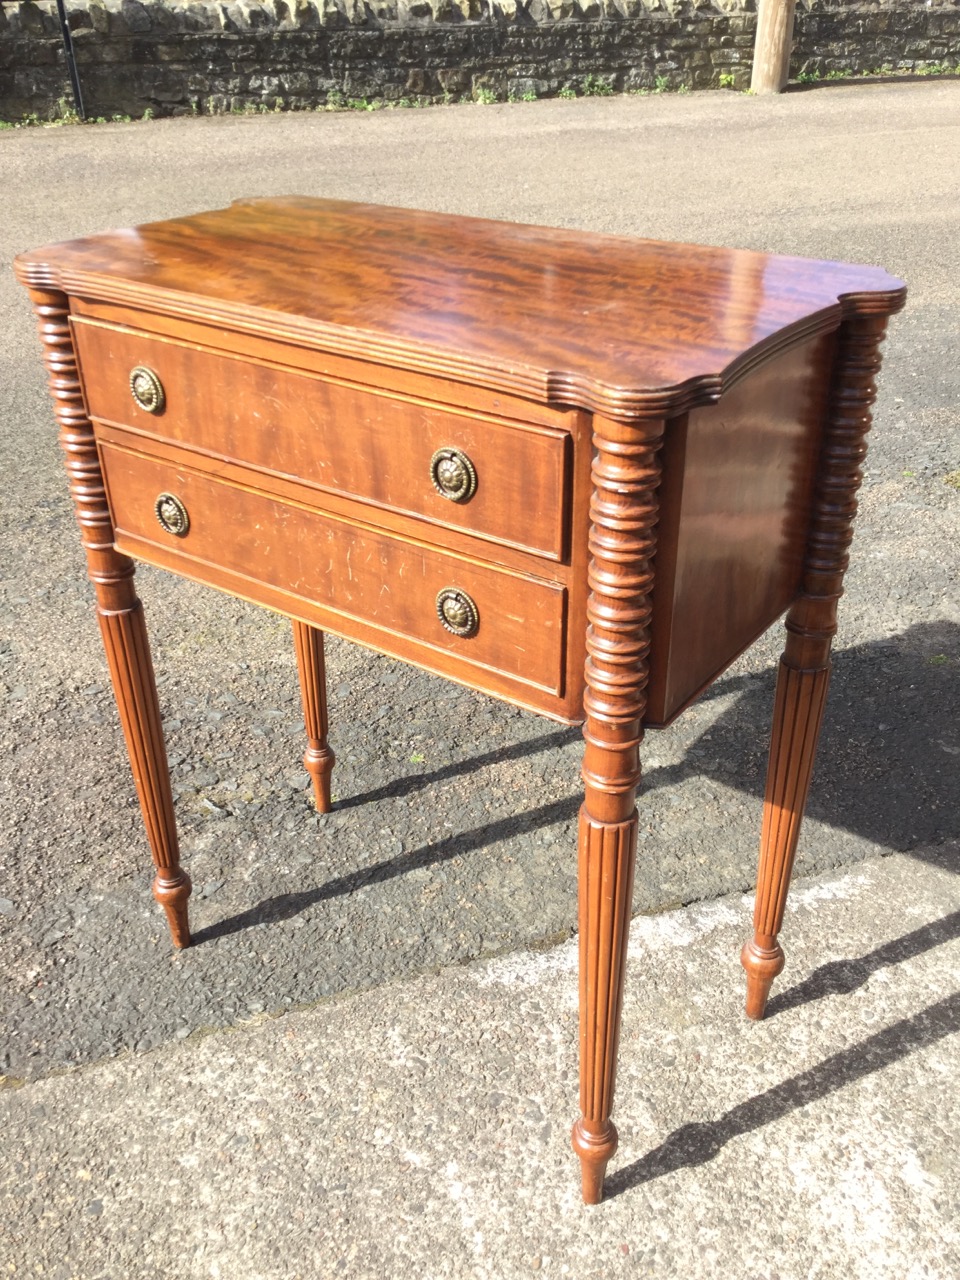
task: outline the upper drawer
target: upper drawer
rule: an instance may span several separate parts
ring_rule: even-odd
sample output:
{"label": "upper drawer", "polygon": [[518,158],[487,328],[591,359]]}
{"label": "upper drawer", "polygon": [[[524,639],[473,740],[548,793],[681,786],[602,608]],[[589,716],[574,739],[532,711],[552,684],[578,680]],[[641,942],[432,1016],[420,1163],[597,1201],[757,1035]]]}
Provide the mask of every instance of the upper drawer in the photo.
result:
{"label": "upper drawer", "polygon": [[[251,466],[558,560],[563,558],[569,439],[565,431],[527,425],[363,388],[263,360],[236,357],[199,346],[74,317],[73,323],[89,416],[172,440],[201,453]],[[131,391],[131,371],[145,367],[160,381],[162,405],[156,413],[140,407]],[[278,347],[278,360],[295,355],[294,350]],[[437,490],[445,481],[454,498]]]}

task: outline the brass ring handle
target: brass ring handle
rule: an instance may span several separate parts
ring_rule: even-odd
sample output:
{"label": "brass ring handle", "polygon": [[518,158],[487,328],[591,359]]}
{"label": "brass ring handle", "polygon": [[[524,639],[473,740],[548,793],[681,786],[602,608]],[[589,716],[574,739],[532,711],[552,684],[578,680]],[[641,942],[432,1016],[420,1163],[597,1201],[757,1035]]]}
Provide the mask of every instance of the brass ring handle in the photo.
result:
{"label": "brass ring handle", "polygon": [[453,588],[445,588],[438,593],[436,600],[436,610],[440,621],[446,630],[459,637],[468,638],[475,634],[479,626],[479,612],[476,604],[466,592]]}
{"label": "brass ring handle", "polygon": [[430,465],[430,475],[433,485],[441,496],[458,503],[465,503],[471,499],[477,489],[477,473],[472,461],[463,451],[453,447],[445,447],[438,450],[433,454]]}
{"label": "brass ring handle", "polygon": [[187,534],[190,524],[188,513],[182,501],[173,494],[163,492],[157,498],[154,505],[154,510],[159,523],[165,531],[175,536],[182,537]]}
{"label": "brass ring handle", "polygon": [[155,372],[144,366],[137,366],[132,369],[129,378],[130,389],[133,397],[138,406],[147,412],[155,414],[161,413],[165,406],[165,394],[161,381]]}

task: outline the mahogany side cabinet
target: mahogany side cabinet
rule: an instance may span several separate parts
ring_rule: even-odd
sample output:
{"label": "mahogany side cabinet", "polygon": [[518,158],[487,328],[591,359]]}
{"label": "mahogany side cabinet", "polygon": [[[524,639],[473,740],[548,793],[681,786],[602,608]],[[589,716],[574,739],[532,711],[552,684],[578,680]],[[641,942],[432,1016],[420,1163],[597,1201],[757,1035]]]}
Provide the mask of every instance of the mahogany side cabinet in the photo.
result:
{"label": "mahogany side cabinet", "polygon": [[291,617],[316,805],[329,811],[333,753],[328,745],[322,633],[330,631],[565,723],[584,723],[584,801],[579,818],[580,1112],[572,1132],[588,1204],[598,1202],[617,1137],[611,1117],[637,836],[636,802],[644,728],[667,725],[747,646],[785,612],[787,637],[776,689],[753,936],[743,948],[749,1016],[759,1018],[784,957],[778,939],[829,679],[830,656],[887,317],[904,304],[904,285],[877,268],[548,229],[328,200],[294,198],[241,200],[228,208],[59,244],[19,256],[14,269],[32,298],[116,697],[156,870],[154,888],[178,948],[189,945],[189,876],[181,869],[166,755],[144,617],[134,586],[134,560],[144,560]]}

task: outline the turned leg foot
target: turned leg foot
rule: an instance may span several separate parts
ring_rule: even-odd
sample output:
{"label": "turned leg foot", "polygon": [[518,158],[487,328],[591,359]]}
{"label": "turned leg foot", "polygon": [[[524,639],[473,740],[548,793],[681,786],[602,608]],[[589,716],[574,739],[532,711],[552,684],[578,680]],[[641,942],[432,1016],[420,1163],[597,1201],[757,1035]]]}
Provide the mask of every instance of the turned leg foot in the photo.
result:
{"label": "turned leg foot", "polygon": [[747,982],[746,1016],[754,1020],[762,1020],[773,981],[784,968],[784,953],[775,939],[770,946],[763,946],[755,938],[745,943],[741,953],[741,962],[746,972]]}
{"label": "turned leg foot", "polygon": [[572,1145],[581,1162],[582,1196],[584,1204],[592,1205],[599,1204],[602,1200],[605,1175],[608,1162],[617,1150],[618,1140],[617,1130],[609,1120],[597,1126],[592,1126],[582,1118],[574,1124],[572,1134]]}
{"label": "turned leg foot", "polygon": [[317,810],[321,813],[329,813],[332,809],[332,771],[336,756],[329,747],[320,745],[311,738],[304,753],[303,762],[312,779],[314,799]]}
{"label": "turned leg foot", "polygon": [[319,812],[328,813],[332,810],[331,789],[331,776],[336,757],[327,742],[328,726],[323,632],[295,619],[292,624],[308,741],[303,762],[312,779],[315,803]]}
{"label": "turned leg foot", "polygon": [[184,949],[190,946],[191,940],[189,926],[187,905],[192,887],[190,877],[181,869],[178,873],[158,871],[153,882],[153,893],[155,898],[165,911],[173,943],[176,948]]}

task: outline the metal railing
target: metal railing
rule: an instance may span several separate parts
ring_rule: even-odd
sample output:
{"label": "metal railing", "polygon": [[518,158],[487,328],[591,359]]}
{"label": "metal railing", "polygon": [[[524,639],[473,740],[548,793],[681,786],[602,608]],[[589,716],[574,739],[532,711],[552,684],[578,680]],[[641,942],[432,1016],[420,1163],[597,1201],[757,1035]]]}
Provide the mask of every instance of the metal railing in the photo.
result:
{"label": "metal railing", "polygon": [[[78,68],[64,0],[56,0],[57,9],[62,39],[77,115],[82,120],[86,119]],[[18,3],[20,0],[0,0],[0,4],[5,3]]]}

